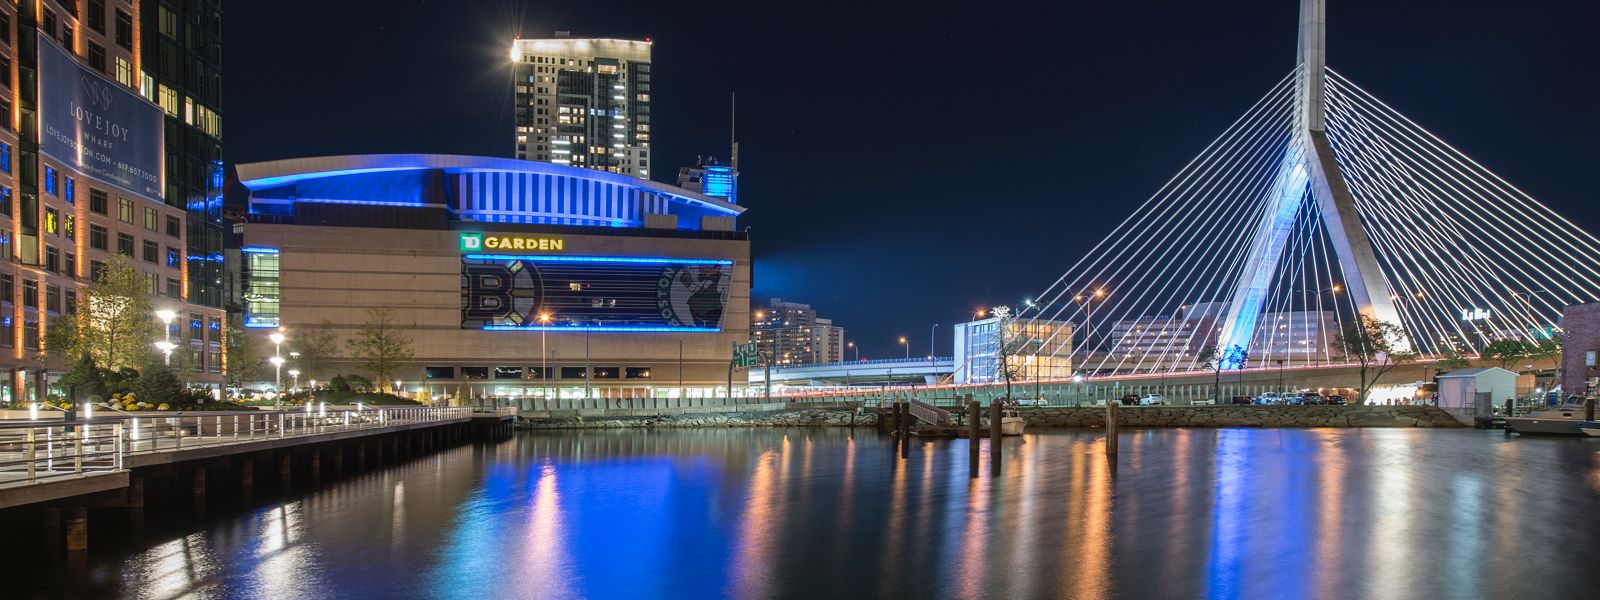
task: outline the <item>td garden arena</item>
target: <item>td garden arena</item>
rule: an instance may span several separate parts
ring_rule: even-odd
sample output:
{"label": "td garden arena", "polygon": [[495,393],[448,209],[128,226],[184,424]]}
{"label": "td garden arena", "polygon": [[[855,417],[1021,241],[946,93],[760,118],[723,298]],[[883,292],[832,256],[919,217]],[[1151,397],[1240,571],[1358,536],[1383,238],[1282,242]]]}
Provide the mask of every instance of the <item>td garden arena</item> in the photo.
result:
{"label": "td garden arena", "polygon": [[[735,226],[742,207],[721,198],[629,176],[560,165],[499,158],[437,155],[366,155],[296,159],[238,165],[239,180],[251,191],[235,286],[245,325],[259,340],[261,356],[272,356],[275,350],[267,335],[281,328],[287,337],[326,326],[339,338],[336,351],[369,319],[368,307],[388,308],[410,341],[414,358],[394,375],[402,392],[465,398],[621,398],[725,395],[732,346],[749,338],[750,242]],[[361,372],[351,357],[342,355],[325,375]]]}

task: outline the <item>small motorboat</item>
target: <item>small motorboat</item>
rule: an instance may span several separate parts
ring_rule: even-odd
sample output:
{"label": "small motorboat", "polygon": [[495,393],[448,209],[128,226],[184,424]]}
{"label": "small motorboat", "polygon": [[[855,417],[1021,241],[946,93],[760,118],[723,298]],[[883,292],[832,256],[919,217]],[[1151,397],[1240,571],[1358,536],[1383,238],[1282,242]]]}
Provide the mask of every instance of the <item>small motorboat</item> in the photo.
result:
{"label": "small motorboat", "polygon": [[1506,434],[1564,436],[1595,435],[1599,434],[1582,431],[1581,426],[1584,422],[1584,398],[1579,396],[1570,396],[1564,404],[1551,410],[1532,411],[1525,417],[1508,417],[1504,419]]}
{"label": "small motorboat", "polygon": [[1027,421],[1016,410],[1007,408],[1001,411],[1001,425],[1000,429],[1003,436],[1018,436],[1022,435]]}
{"label": "small motorboat", "polygon": [[1600,437],[1600,421],[1582,421],[1578,423],[1578,428],[1580,432],[1591,437]]}

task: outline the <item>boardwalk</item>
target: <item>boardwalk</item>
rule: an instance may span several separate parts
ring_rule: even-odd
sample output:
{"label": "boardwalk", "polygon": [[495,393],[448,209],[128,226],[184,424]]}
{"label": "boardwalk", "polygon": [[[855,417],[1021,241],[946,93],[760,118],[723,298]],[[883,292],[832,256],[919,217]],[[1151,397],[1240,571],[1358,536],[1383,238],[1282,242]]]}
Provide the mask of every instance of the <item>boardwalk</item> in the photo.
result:
{"label": "boardwalk", "polygon": [[126,413],[68,424],[60,421],[0,422],[0,508],[122,487],[126,485],[129,471],[138,467],[353,438],[470,421],[474,415],[469,407],[408,407],[302,411],[253,411],[134,415]]}

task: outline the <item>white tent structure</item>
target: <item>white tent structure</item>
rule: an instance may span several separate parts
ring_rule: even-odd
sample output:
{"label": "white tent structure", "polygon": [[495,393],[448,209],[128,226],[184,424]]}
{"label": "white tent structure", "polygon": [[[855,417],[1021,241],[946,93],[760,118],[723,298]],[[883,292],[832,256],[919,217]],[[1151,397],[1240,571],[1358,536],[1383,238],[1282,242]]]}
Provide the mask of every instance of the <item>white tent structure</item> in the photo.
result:
{"label": "white tent structure", "polygon": [[1511,371],[1496,367],[1462,369],[1438,375],[1438,406],[1466,425],[1473,425],[1476,417],[1490,415],[1494,404],[1516,396],[1517,374]]}

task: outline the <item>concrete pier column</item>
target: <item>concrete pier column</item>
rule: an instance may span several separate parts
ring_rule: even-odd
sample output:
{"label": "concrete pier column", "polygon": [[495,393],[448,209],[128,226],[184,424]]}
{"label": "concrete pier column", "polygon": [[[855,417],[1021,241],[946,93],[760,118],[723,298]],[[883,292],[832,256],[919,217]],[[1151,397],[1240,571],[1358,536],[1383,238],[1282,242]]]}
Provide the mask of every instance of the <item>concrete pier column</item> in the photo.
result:
{"label": "concrete pier column", "polygon": [[192,483],[191,490],[192,497],[198,502],[203,502],[206,496],[207,482],[207,469],[204,467],[198,467],[194,469],[191,480]]}
{"label": "concrete pier column", "polygon": [[279,462],[280,482],[282,486],[286,488],[291,486],[293,482],[292,457],[286,453],[279,456]]}
{"label": "concrete pier column", "polygon": [[313,483],[320,483],[321,450],[314,448],[310,450],[309,461],[309,472],[310,478]]}
{"label": "concrete pier column", "polygon": [[61,525],[61,509],[54,507],[48,507],[41,510],[41,515],[44,545],[43,549],[46,555],[52,557],[59,553],[63,539]]}
{"label": "concrete pier column", "polygon": [[335,475],[341,478],[344,474],[344,456],[346,448],[341,445],[336,445],[333,449],[334,467]]}
{"label": "concrete pier column", "polygon": [[127,505],[130,510],[137,511],[142,511],[145,506],[145,481],[143,477],[130,477],[128,486],[126,490]]}
{"label": "concrete pier column", "polygon": [[239,465],[239,477],[240,493],[248,497],[253,494],[254,478],[254,460],[248,458],[244,458]]}
{"label": "concrete pier column", "polygon": [[86,551],[88,547],[88,513],[86,507],[72,507],[67,510],[65,529],[65,548],[69,553]]}
{"label": "concrete pier column", "polygon": [[365,471],[366,467],[366,448],[367,444],[363,441],[357,441],[355,448],[355,457],[357,470]]}

